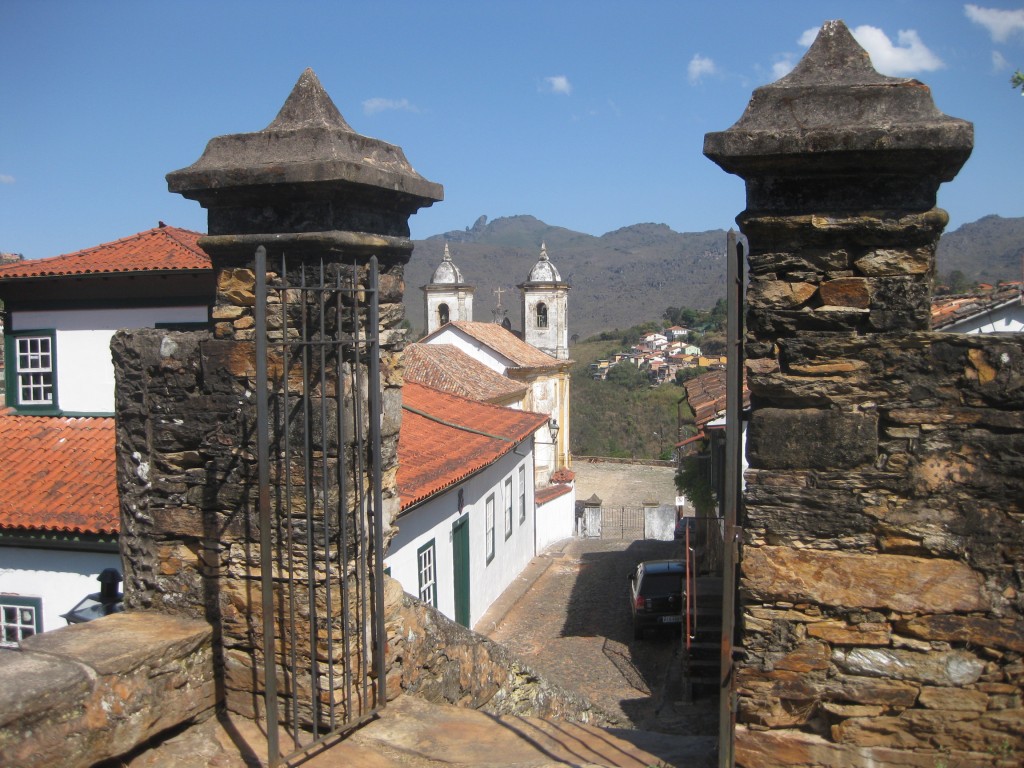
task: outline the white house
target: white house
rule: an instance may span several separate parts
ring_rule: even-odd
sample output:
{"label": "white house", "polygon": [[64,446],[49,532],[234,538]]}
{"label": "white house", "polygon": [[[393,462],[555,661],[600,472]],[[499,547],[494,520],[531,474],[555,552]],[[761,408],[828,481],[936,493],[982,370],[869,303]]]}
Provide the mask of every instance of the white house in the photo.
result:
{"label": "white house", "polygon": [[941,296],[933,298],[931,312],[933,329],[955,333],[1015,333],[1024,332],[1024,296],[1022,292],[1024,284],[1017,282],[1004,284],[989,290],[953,296]]}
{"label": "white house", "polygon": [[66,625],[61,617],[87,595],[100,591],[96,577],[107,568],[121,568],[116,539],[119,527],[114,444],[114,375],[108,344],[117,328],[182,327],[207,323],[214,294],[213,273],[208,256],[197,246],[198,233],[162,225],[122,239],[66,255],[0,266],[0,296],[5,306],[5,388],[7,411],[0,415],[0,461],[6,472],[0,492],[0,604],[3,608],[3,642],[14,643],[25,635]]}
{"label": "white house", "polygon": [[399,440],[399,466],[397,480],[402,509],[395,523],[398,531],[390,543],[384,568],[403,585],[404,589],[465,626],[473,627],[537,552],[533,462],[533,435],[547,420],[547,416],[474,401],[407,381],[403,388],[403,417]]}

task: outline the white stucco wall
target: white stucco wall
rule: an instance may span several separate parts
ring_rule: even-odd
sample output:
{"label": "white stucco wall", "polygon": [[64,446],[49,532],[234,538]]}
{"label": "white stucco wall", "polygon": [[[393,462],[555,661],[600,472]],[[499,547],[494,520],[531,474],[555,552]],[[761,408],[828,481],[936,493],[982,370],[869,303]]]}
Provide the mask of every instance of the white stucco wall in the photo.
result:
{"label": "white stucco wall", "polygon": [[[435,546],[438,609],[450,618],[455,619],[454,582],[454,564],[451,532],[453,524],[459,519],[458,492],[461,487],[464,494],[463,514],[469,516],[470,594],[470,626],[475,625],[494,601],[514,580],[534,555],[534,479],[532,454],[525,443],[517,449],[526,456],[509,453],[488,468],[462,483],[439,494],[399,517],[395,524],[399,531],[391,542],[384,565],[409,594],[419,597],[417,550],[433,538]],[[487,497],[493,493],[495,497],[495,550],[493,559],[487,563],[485,545],[485,506]],[[506,539],[504,520],[504,481],[512,477],[512,535]],[[526,520],[520,524],[518,504],[520,466],[525,467],[526,497]]]}
{"label": "white stucco wall", "polygon": [[72,609],[83,597],[101,590],[97,577],[105,568],[115,568],[123,572],[120,555],[116,553],[79,552],[70,550],[13,547],[1,546],[0,551],[0,593],[42,598],[43,631],[48,631],[68,625],[61,615]]}
{"label": "white stucco wall", "polygon": [[114,373],[109,349],[111,337],[119,329],[154,327],[158,323],[207,322],[208,310],[206,306],[169,307],[13,312],[11,319],[11,330],[56,329],[57,403],[60,410],[77,413],[112,413],[114,409]]}
{"label": "white stucco wall", "polygon": [[575,536],[575,487],[570,492],[560,496],[543,505],[537,504],[537,551],[541,552],[554,543]]}
{"label": "white stucco wall", "polygon": [[453,345],[481,363],[502,375],[506,374],[511,362],[484,344],[453,327],[446,327],[438,335],[427,342],[433,344],[449,344]]}

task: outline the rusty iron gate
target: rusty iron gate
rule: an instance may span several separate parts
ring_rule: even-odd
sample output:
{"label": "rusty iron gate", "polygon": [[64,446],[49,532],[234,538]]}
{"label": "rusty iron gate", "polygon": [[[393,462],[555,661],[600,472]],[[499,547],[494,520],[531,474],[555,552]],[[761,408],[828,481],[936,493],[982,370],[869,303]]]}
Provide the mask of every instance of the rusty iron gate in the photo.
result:
{"label": "rusty iron gate", "polygon": [[268,273],[266,249],[257,249],[255,324],[257,397],[260,553],[263,654],[269,766],[286,764],[326,740],[367,720],[384,706],[384,667],[380,349],[377,262],[347,264],[281,256],[279,264]]}

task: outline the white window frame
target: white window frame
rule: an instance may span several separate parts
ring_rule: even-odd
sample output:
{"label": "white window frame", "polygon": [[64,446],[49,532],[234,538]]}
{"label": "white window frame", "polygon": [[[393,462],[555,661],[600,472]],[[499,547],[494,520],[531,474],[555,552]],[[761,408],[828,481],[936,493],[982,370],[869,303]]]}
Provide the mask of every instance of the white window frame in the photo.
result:
{"label": "white window frame", "polygon": [[505,528],[505,540],[512,536],[513,529],[513,482],[511,474],[504,481],[503,485]]}
{"label": "white window frame", "polygon": [[0,595],[0,647],[17,648],[21,641],[42,631],[42,598],[11,595]]}
{"label": "white window frame", "polygon": [[419,597],[421,601],[436,608],[437,604],[437,583],[436,552],[435,539],[431,540],[419,548],[417,552],[417,564]]}
{"label": "white window frame", "polygon": [[487,565],[493,560],[495,555],[495,494],[491,493],[486,499],[485,504],[485,552]]}
{"label": "white window frame", "polygon": [[519,521],[521,525],[525,523],[526,517],[526,470],[525,465],[521,465],[518,469],[519,497]]}
{"label": "white window frame", "polygon": [[47,409],[56,407],[56,340],[54,332],[44,331],[12,332],[10,353],[12,357],[13,383],[11,394],[17,407]]}

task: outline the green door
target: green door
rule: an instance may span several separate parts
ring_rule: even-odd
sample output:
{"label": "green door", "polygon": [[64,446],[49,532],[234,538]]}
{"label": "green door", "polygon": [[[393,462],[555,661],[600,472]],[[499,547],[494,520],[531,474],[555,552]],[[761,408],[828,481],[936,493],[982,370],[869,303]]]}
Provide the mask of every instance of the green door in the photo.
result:
{"label": "green door", "polygon": [[470,577],[469,518],[467,514],[453,523],[452,534],[454,570],[454,590],[455,618],[458,623],[468,628],[470,619]]}

